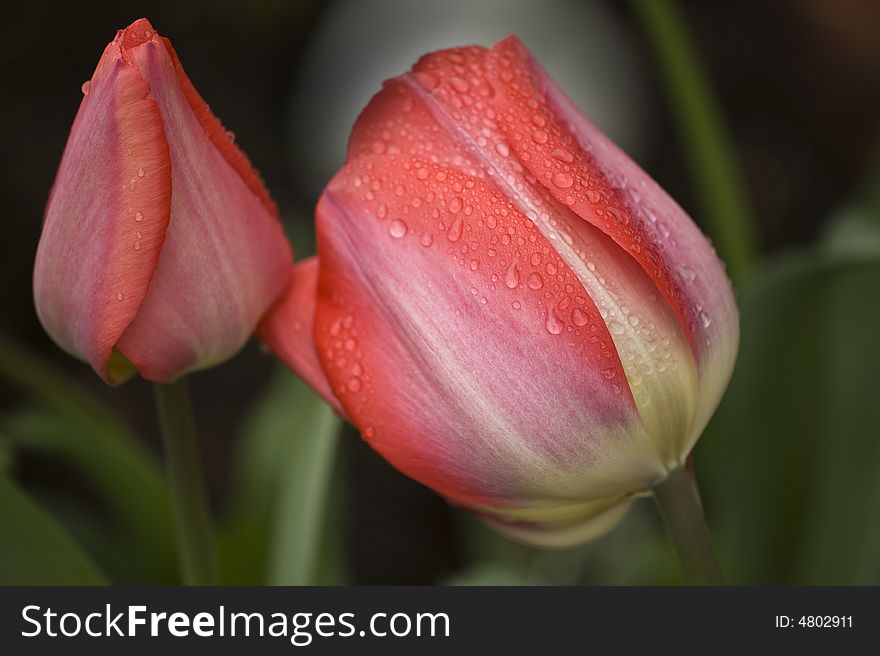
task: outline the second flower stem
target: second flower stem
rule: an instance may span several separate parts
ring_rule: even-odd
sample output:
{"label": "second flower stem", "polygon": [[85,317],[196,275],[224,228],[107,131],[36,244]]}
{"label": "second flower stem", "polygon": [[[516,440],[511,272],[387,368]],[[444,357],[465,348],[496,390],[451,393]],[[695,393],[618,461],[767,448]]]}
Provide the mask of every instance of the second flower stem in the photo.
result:
{"label": "second flower stem", "polygon": [[207,497],[202,471],[197,432],[191,406],[188,385],[184,378],[172,383],[154,385],[165,453],[166,466],[174,514],[182,581],[186,585],[214,585],[218,583],[218,569]]}
{"label": "second flower stem", "polygon": [[705,520],[698,490],[694,478],[686,469],[682,467],[671,472],[666,479],[653,488],[654,496],[683,572],[685,583],[691,585],[724,585],[722,574]]}

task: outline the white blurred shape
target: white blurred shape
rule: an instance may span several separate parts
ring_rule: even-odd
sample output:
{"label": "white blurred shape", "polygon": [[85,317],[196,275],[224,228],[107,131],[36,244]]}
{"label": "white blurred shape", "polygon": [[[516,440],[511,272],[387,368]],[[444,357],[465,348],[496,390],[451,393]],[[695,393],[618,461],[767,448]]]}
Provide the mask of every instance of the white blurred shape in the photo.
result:
{"label": "white blurred shape", "polygon": [[292,84],[290,99],[290,155],[300,191],[317,195],[344,161],[348,137],[356,117],[385,80],[407,71],[423,53],[461,45],[490,45],[508,35],[516,34],[581,109],[637,161],[647,146],[645,74],[628,27],[600,1],[580,0],[338,0],[330,4],[313,32],[303,54],[302,64]]}

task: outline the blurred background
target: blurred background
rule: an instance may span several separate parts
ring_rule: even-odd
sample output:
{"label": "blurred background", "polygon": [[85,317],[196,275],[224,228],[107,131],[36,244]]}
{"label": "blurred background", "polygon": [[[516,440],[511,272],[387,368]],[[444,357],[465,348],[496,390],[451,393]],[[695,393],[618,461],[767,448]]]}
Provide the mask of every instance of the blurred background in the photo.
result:
{"label": "blurred background", "polygon": [[[0,187],[7,216],[0,252],[0,583],[63,582],[172,583],[177,580],[172,532],[151,389],[140,379],[110,390],[84,365],[63,354],[43,333],[32,306],[31,273],[45,202],[86,80],[115,31],[144,15],[173,43],[192,81],[262,173],[285,218],[298,258],[312,253],[311,212],[322,187],[342,163],[350,125],[384,79],[402,73],[425,51],[458,45],[492,43],[508,34],[517,34],[583,110],[669,191],[724,251],[700,177],[700,131],[688,109],[646,3],[610,1],[428,0],[223,0],[213,3],[32,1],[7,5],[0,40],[5,100],[0,107],[4,155]],[[738,584],[880,584],[880,425],[876,378],[880,362],[880,4],[872,0],[739,1],[680,0],[671,5],[686,28],[735,172],[736,212],[755,252],[736,279],[744,324],[740,359],[730,391],[694,455],[707,513],[730,582]],[[327,411],[297,380],[252,344],[228,364],[191,377],[211,497],[218,525],[224,580],[233,583],[431,584],[436,583],[662,584],[679,582],[679,572],[654,508],[645,500],[612,534],[586,547],[544,554],[507,542],[390,467]]]}

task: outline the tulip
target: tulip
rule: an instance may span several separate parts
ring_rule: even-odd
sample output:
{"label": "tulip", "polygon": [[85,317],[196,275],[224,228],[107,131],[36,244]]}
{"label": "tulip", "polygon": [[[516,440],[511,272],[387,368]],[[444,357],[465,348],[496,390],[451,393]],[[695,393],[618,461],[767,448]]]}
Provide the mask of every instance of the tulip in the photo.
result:
{"label": "tulip", "polygon": [[318,258],[297,265],[289,292],[261,324],[260,333],[275,352],[359,428],[364,438],[395,467],[518,539],[538,546],[561,547],[594,539],[619,523],[633,502],[682,466],[716,407],[731,375],[738,341],[737,312],[730,284],[710,243],[676,203],[574,106],[518,41],[511,37],[490,48],[458,48],[425,55],[408,74],[389,80],[361,114],[352,133],[346,163],[325,189],[317,208]]}
{"label": "tulip", "polygon": [[61,348],[88,362],[107,383],[118,383],[135,371],[151,381],[166,382],[228,358],[241,348],[266,310],[280,297],[289,282],[292,259],[275,206],[254,169],[189,81],[168,39],[161,37],[145,18],[120,31],[105,50],[90,81],[83,84],[83,98],[72,127],[49,200],[35,264],[34,291],[36,309],[45,330]]}

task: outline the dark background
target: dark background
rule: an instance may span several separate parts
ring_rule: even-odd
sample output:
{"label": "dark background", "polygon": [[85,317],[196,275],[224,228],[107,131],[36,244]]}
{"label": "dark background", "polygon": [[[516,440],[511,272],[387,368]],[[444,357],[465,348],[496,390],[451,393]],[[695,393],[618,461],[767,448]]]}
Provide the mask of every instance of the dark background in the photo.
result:
{"label": "dark background", "polygon": [[[219,2],[30,2],[7,3],[0,29],[2,69],[0,196],[5,212],[0,254],[2,285],[0,333],[37,352],[106,398],[146,436],[157,435],[149,386],[137,379],[117,389],[106,389],[87,367],[60,352],[43,332],[34,314],[30,280],[43,209],[80,96],[80,84],[89,78],[101,51],[117,30],[144,14],[172,42],[192,81],[262,173],[294,235],[305,235],[320,187],[345,158],[341,146],[351,124],[316,125],[315,114],[345,106],[351,120],[367,98],[349,98],[346,62],[327,60],[328,47],[343,57],[352,50],[351,34],[385,30],[391,51],[397,38],[418,45],[422,29],[426,51],[447,36],[431,35],[431,21],[394,26],[397,3],[367,2],[376,24],[345,25],[354,3],[331,0],[300,2],[226,0]],[[880,130],[880,4],[872,0],[736,1],[687,0],[680,3],[727,124],[755,216],[761,252],[771,255],[813,241],[822,233],[828,216],[857,191],[877,158]],[[352,583],[429,583],[444,580],[461,565],[460,521],[440,498],[395,472],[348,430],[344,436],[342,454],[348,482],[344,551],[351,566]],[[567,2],[517,2],[524,26],[572,11],[576,18],[595,10],[620,39],[620,53],[612,49],[600,67],[607,69],[613,103],[629,97],[634,124],[606,128],[700,223],[693,187],[649,50],[627,3],[591,2],[586,10]],[[234,441],[245,408],[259,396],[275,365],[253,344],[226,365],[192,377],[213,504],[220,510],[226,504]],[[47,490],[98,507],[83,481],[54,458],[25,453],[15,459],[16,477],[29,489]],[[473,17],[478,2],[449,2],[444,11],[470,29],[477,18],[493,29],[493,11],[504,12],[504,2],[491,2]],[[23,395],[0,380],[0,413],[21,404]],[[411,56],[368,80],[376,91],[382,78],[399,74],[415,60]],[[293,244],[298,258],[314,248],[306,236]],[[567,91],[580,82],[591,94],[589,77],[560,80]],[[590,24],[581,26],[585,43],[593,38]],[[405,14],[417,17],[421,3],[414,2]],[[541,61],[543,51],[521,35]],[[614,78],[624,81],[624,92],[615,91]]]}

